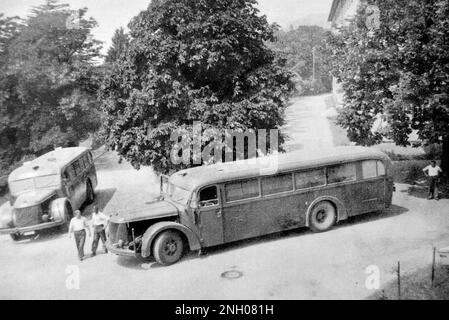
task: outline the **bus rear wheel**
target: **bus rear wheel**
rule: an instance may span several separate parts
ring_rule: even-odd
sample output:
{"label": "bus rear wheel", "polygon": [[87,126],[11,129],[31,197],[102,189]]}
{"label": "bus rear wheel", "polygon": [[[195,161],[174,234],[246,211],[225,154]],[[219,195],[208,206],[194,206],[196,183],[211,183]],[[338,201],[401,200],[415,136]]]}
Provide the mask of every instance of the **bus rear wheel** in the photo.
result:
{"label": "bus rear wheel", "polygon": [[323,232],[328,230],[335,224],[336,220],[336,210],[333,204],[328,201],[322,201],[315,205],[312,210],[310,214],[309,221],[309,225],[313,232]]}
{"label": "bus rear wheel", "polygon": [[183,240],[178,231],[168,230],[164,231],[158,235],[154,243],[153,250],[153,254],[157,262],[162,265],[167,266],[175,263],[180,260],[183,254],[184,248]]}

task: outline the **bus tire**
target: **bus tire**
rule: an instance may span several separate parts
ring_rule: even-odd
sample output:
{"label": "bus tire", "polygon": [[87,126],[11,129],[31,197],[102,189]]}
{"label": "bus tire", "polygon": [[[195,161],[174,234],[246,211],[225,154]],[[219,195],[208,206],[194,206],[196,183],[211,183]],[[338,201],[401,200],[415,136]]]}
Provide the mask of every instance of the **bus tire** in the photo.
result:
{"label": "bus tire", "polygon": [[314,232],[323,232],[328,230],[335,224],[337,216],[336,208],[331,202],[327,201],[321,201],[315,205],[312,209],[310,213],[309,219],[309,223],[310,229]]}
{"label": "bus tire", "polygon": [[95,195],[94,192],[91,181],[89,180],[87,180],[86,187],[86,204],[90,204],[94,202]]}
{"label": "bus tire", "polygon": [[69,201],[66,201],[64,205],[64,223],[61,225],[60,230],[63,232],[68,232],[71,220],[73,217],[73,210],[71,205]]}
{"label": "bus tire", "polygon": [[183,240],[179,232],[172,230],[167,230],[160,233],[156,238],[154,242],[153,249],[153,255],[157,262],[162,265],[167,266],[175,263],[180,260],[183,254],[184,249],[184,245]]}

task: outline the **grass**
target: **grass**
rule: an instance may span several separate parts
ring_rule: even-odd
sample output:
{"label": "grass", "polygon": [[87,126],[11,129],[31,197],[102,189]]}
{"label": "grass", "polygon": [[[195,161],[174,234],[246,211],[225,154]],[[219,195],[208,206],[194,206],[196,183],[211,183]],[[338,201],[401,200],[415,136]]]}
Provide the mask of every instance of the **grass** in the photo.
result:
{"label": "grass", "polygon": [[[435,269],[435,278],[433,286],[431,282],[431,266],[429,265],[428,267],[420,269],[412,273],[401,275],[401,300],[445,300],[449,299],[449,267],[447,266],[437,265]],[[392,281],[383,288],[368,298],[368,299],[381,300],[398,300],[398,290],[397,281]]]}

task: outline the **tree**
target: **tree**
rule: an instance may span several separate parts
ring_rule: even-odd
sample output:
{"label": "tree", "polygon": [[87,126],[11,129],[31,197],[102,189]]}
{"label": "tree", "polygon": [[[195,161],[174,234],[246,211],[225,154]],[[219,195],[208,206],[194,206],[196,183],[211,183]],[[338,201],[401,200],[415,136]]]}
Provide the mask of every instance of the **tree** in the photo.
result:
{"label": "tree", "polygon": [[[326,32],[322,27],[316,26],[299,26],[295,29],[291,26],[289,31],[278,30],[275,34],[275,41],[270,43],[270,47],[277,52],[284,55],[286,60],[286,67],[296,75],[296,80],[299,87],[300,94],[306,94],[330,92],[332,88],[332,78],[330,72],[329,59],[327,50],[322,50],[323,43],[326,38]],[[315,67],[315,79],[313,79],[313,70]],[[315,62],[313,57],[315,54]]]}
{"label": "tree", "polygon": [[0,123],[0,158],[5,167],[18,161],[26,154],[39,154],[58,146],[75,145],[91,131],[96,130],[100,124],[100,111],[95,97],[100,77],[94,65],[96,59],[99,55],[99,42],[92,38],[91,31],[96,24],[95,20],[84,18],[87,9],[73,11],[65,4],[59,4],[55,1],[47,1],[44,5],[34,8],[31,15],[14,28],[11,37],[6,37],[7,41],[2,41],[2,59],[0,79]]}
{"label": "tree", "polygon": [[125,54],[125,52],[129,44],[129,37],[125,32],[123,26],[115,31],[114,35],[112,39],[112,43],[111,46],[108,51],[105,60],[107,63],[111,63],[116,61],[119,60],[120,56]]}
{"label": "tree", "polygon": [[[126,55],[121,57],[103,84],[100,96],[107,118],[105,126],[109,147],[114,148],[137,169],[142,165],[152,165],[158,172],[166,172],[184,167],[170,162],[170,152],[174,144],[170,139],[171,132],[183,128],[191,138],[194,121],[201,121],[204,132],[207,128],[244,130],[251,129],[276,129],[281,125],[288,95],[292,88],[289,74],[284,67],[285,62],[277,57],[273,51],[267,48],[266,42],[273,40],[274,26],[269,25],[265,17],[258,14],[254,0],[201,0],[197,1],[181,0],[153,0],[147,9],[134,18],[129,25],[131,40]],[[203,137],[202,146],[207,144],[209,137]]]}
{"label": "tree", "polygon": [[[412,130],[416,130],[420,138],[427,143],[443,143],[443,169],[449,173],[449,69],[448,65],[449,57],[448,43],[449,35],[449,0],[416,1],[392,0],[370,1],[361,6],[353,22],[347,27],[341,28],[338,34],[331,36],[328,41],[328,49],[332,52],[333,69],[334,73],[342,84],[345,96],[344,107],[339,116],[339,123],[348,130],[348,137],[359,144],[370,145],[380,142],[383,137],[388,137],[400,145],[409,145],[408,138]],[[368,14],[366,10],[367,5],[377,5],[380,11],[380,24],[378,29],[371,30],[366,22]],[[372,129],[374,121],[381,116],[388,124],[387,130],[375,133]]]}

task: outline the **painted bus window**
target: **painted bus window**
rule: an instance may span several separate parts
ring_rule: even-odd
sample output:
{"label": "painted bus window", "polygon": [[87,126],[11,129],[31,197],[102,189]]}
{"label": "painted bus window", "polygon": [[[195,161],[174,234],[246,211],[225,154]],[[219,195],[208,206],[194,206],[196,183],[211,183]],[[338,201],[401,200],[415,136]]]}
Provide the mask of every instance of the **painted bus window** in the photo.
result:
{"label": "painted bus window", "polygon": [[368,179],[377,177],[377,161],[373,160],[362,161],[362,171],[363,179]]}
{"label": "painted bus window", "polygon": [[328,184],[339,183],[344,182],[355,181],[356,179],[356,168],[354,163],[345,163],[347,164],[336,165],[338,166],[333,166],[328,168]]}
{"label": "painted bus window", "polygon": [[325,169],[323,168],[319,169],[309,170],[308,171],[300,172],[295,173],[295,181],[296,189],[303,189],[320,186],[325,185],[326,182]]}
{"label": "painted bus window", "polygon": [[245,180],[233,183],[229,183],[225,185],[226,202],[229,202],[241,200],[250,198],[254,198],[259,196],[259,184],[258,179],[252,179],[250,180]]}
{"label": "painted bus window", "polygon": [[262,194],[264,195],[268,195],[291,191],[293,190],[293,186],[292,175],[290,174],[286,174],[282,175],[276,176],[271,177],[263,178],[261,182],[262,188]]}
{"label": "painted bus window", "polygon": [[384,163],[381,161],[377,161],[377,168],[378,176],[384,176],[386,175],[386,171]]}

